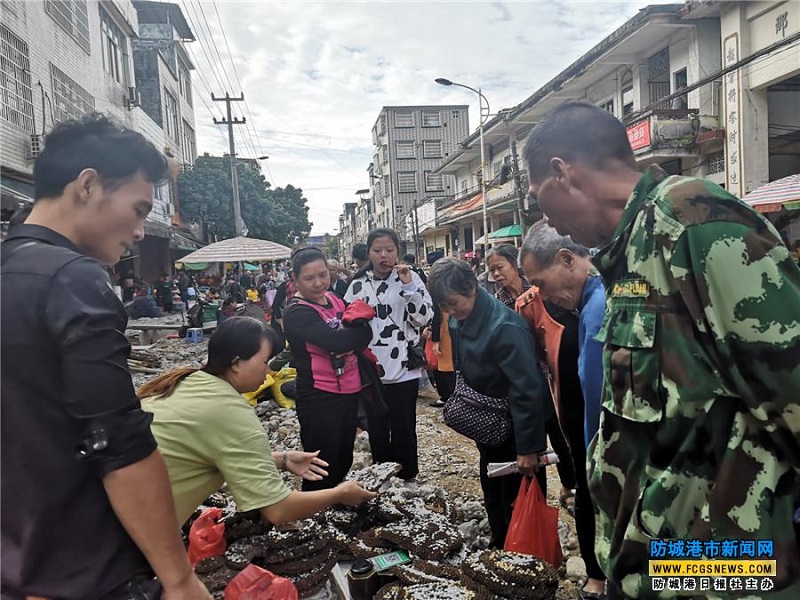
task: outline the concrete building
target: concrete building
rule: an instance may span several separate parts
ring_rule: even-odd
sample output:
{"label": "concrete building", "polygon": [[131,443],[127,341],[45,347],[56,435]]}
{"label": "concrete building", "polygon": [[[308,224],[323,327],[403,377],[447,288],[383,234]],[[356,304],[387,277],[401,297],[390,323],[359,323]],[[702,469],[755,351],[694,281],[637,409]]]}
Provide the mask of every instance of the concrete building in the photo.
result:
{"label": "concrete building", "polygon": [[685,20],[709,19],[719,21],[722,62],[726,69],[752,57],[756,59],[725,74],[722,78],[721,122],[726,131],[724,172],[726,188],[741,197],[765,183],[800,172],[800,3],[791,1],[726,3],[690,2]]}
{"label": "concrete building", "polygon": [[[141,29],[150,27],[151,18],[139,5],[158,4],[125,0],[80,0],[31,2],[4,0],[0,24],[2,75],[0,82],[3,98],[0,114],[0,140],[3,150],[0,156],[0,173],[2,177],[2,220],[6,221],[21,205],[33,200],[32,171],[34,160],[46,143],[46,135],[57,122],[96,111],[104,113],[122,125],[138,131],[173,159],[171,163],[172,180],[156,189],[154,207],[146,223],[146,239],[136,249],[132,258],[121,262],[117,270],[152,280],[171,269],[171,249],[197,249],[197,242],[173,228],[178,224],[175,180],[186,155],[195,153],[193,130],[194,117],[190,106],[181,105],[183,120],[192,125],[190,153],[185,153],[181,140],[165,134],[163,118],[143,108],[153,100],[149,90],[140,88],[135,66]],[[181,40],[193,40],[177,5],[159,4],[163,12],[168,13],[176,33],[172,34],[173,53],[180,54]],[[186,93],[190,94],[191,83],[188,71],[184,78]]]}
{"label": "concrete building", "polygon": [[3,207],[5,213],[15,207],[9,201],[8,188],[13,188],[21,199],[32,200],[32,169],[34,160],[44,146],[46,133],[58,122],[94,111],[105,112],[127,127],[136,128],[140,118],[134,104],[130,102],[135,82],[133,72],[131,40],[139,29],[137,15],[131,1],[99,2],[76,1],[60,2],[49,0],[30,2],[10,0],[2,2],[2,19],[0,23],[2,78],[0,82],[3,98],[0,114],[0,141],[2,145]]}
{"label": "concrete building", "polygon": [[441,163],[457,151],[460,143],[468,134],[468,107],[464,105],[434,105],[430,106],[407,106],[383,107],[372,130],[373,148],[372,169],[370,175],[371,195],[374,201],[375,227],[390,227],[396,229],[410,252],[413,248],[416,225],[406,226],[406,215],[413,214],[414,208],[433,195],[446,196],[454,192],[454,179],[448,174],[434,173]]}
{"label": "concrete building", "polygon": [[359,203],[355,202],[348,202],[343,205],[344,212],[339,216],[339,232],[338,237],[339,259],[344,262],[348,261],[351,254],[353,245],[357,242],[357,223],[359,208]]}
{"label": "concrete building", "polygon": [[[539,216],[536,206],[527,206],[527,183],[518,154],[534,124],[553,108],[567,101],[590,101],[615,114],[625,125],[638,162],[642,167],[656,162],[669,173],[703,176],[722,184],[741,197],[764,183],[800,171],[798,136],[800,129],[800,5],[796,2],[706,2],[648,6],[518,105],[489,120],[485,126],[487,165],[489,228],[488,242],[519,241],[524,225]],[[480,149],[477,131],[464,140],[464,149],[450,157],[436,173],[453,175],[458,190],[453,199],[437,206],[436,227],[431,229],[431,237],[449,227],[456,251],[463,253],[482,243],[482,200],[479,183]]]}

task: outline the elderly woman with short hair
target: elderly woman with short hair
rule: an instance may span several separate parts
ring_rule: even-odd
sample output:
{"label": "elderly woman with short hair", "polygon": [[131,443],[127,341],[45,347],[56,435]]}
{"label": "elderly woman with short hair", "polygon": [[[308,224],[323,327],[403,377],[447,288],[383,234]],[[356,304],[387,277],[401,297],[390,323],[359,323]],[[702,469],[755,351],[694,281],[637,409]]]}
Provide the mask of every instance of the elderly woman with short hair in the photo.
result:
{"label": "elderly woman with short hair", "polygon": [[[583,399],[582,416],[572,420],[569,414],[582,408],[567,404],[579,402],[581,394],[569,392],[570,378],[559,378],[561,384],[558,392],[561,404],[560,421],[570,446],[576,474],[575,518],[581,553],[586,563],[588,578],[580,596],[584,600],[602,598],[605,585],[605,577],[596,559],[594,549],[595,528],[593,503],[588,491],[586,446],[598,431],[603,380],[602,361],[602,344],[595,339],[604,318],[605,293],[601,279],[593,274],[590,254],[587,248],[575,243],[567,236],[562,236],[543,220],[531,227],[520,250],[520,265],[528,281],[537,288],[542,299],[569,311],[579,313],[577,337],[578,348],[577,357],[577,370]],[[571,345],[567,336],[574,335],[574,330],[565,329],[561,341],[561,350]],[[531,304],[522,309],[523,313],[535,305]]]}
{"label": "elderly woman with short hair", "polygon": [[521,477],[512,475],[489,479],[486,466],[491,462],[516,462],[522,475],[536,476],[544,492],[546,484],[543,468],[539,468],[538,454],[546,449],[545,423],[552,413],[552,405],[544,378],[539,370],[530,366],[538,364],[536,342],[526,321],[480,287],[475,274],[465,262],[450,257],[436,262],[429,273],[428,289],[434,302],[450,315],[449,328],[452,339],[454,364],[468,386],[479,393],[496,398],[507,398],[514,430],[509,438],[496,447],[477,443],[480,456],[480,479],[492,534],[490,547],[503,548],[512,512],[512,504],[519,490]]}

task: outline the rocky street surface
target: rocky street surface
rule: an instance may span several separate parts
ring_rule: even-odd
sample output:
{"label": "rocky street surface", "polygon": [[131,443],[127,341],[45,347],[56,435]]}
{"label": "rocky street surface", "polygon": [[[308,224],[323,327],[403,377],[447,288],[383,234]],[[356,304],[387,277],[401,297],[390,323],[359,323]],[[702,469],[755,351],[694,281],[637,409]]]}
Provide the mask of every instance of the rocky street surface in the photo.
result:
{"label": "rocky street surface", "polygon": [[[478,453],[473,443],[448,428],[443,422],[441,409],[429,407],[428,403],[438,398],[433,390],[422,390],[417,407],[417,430],[419,442],[420,470],[417,483],[442,488],[448,495],[456,509],[459,530],[469,548],[476,550],[486,548],[489,540],[489,526],[482,503],[478,467]],[[559,532],[566,560],[560,571],[561,579],[557,595],[558,600],[576,599],[586,575],[585,566],[579,555],[574,519],[562,508],[560,512]],[[206,357],[207,342],[189,343],[179,339],[163,338],[146,347],[135,347],[135,352],[143,352],[160,363],[158,368],[148,370],[164,372],[180,366],[201,367]],[[272,400],[258,404],[256,411],[269,435],[273,449],[301,449],[298,422],[294,410],[279,408]],[[356,438],[353,469],[358,469],[371,464],[368,434],[362,431]],[[548,467],[548,503],[557,507],[560,484],[555,467]],[[133,380],[137,387],[153,377],[155,373],[133,372]],[[289,480],[290,485],[299,486],[299,480]]]}

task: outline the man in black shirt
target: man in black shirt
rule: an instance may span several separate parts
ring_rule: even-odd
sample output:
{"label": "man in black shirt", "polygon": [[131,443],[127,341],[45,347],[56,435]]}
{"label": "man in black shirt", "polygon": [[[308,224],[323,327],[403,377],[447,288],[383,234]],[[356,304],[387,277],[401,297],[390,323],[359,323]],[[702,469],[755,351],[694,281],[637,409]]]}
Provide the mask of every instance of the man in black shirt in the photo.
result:
{"label": "man in black shirt", "polygon": [[125,337],[126,315],[103,266],[116,263],[144,234],[144,221],[153,204],[154,184],[167,174],[165,158],[139,134],[119,127],[100,115],[91,115],[80,121],[63,122],[48,135],[47,146],[34,165],[35,205],[25,223],[14,228],[2,247],[1,373],[1,472],[2,598],[44,597],[71,600],[98,598],[105,600],[158,598],[163,591],[163,598],[211,599],[195,576],[179,537],[178,524],[166,469],[150,430],[151,417],[140,408],[127,367],[130,346]]}

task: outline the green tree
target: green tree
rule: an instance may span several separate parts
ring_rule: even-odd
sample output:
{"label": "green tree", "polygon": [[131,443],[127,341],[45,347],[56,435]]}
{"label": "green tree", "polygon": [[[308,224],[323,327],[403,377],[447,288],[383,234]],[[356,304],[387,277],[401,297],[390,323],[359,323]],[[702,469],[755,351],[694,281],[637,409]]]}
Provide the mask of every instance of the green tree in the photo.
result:
{"label": "green tree", "polygon": [[[289,185],[272,189],[261,173],[244,162],[237,164],[238,172],[238,183],[242,216],[250,237],[269,240],[288,245],[300,242],[308,236],[312,225],[308,219],[307,199],[303,195],[302,189]],[[230,168],[230,163],[227,157],[200,156],[191,169],[186,169],[178,179],[181,215],[185,220],[205,223],[210,232],[225,238],[234,237],[234,231]]]}
{"label": "green tree", "polygon": [[342,257],[339,256],[339,240],[338,236],[330,236],[327,242],[326,251],[326,256],[329,258],[333,258],[338,260],[342,260]]}

